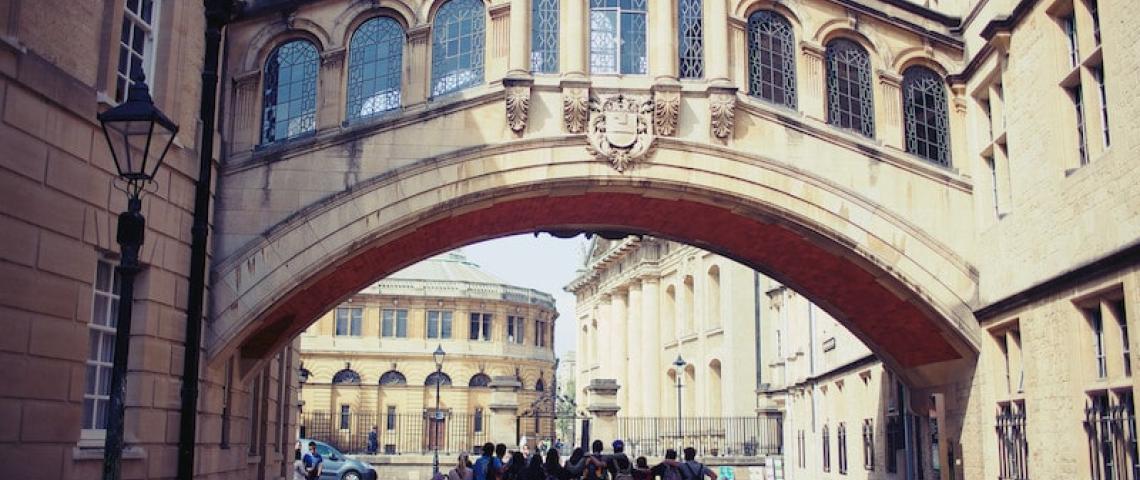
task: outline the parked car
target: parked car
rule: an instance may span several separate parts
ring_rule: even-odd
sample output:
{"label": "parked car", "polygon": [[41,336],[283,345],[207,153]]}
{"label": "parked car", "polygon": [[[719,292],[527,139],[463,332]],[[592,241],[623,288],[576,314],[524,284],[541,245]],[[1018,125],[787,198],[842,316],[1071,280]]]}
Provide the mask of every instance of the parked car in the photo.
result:
{"label": "parked car", "polygon": [[323,458],[323,468],[320,480],[376,480],[378,474],[371,465],[363,461],[348,457],[337,449],[324,442],[306,439],[301,439],[302,451],[307,452],[310,441],[316,444],[317,453]]}

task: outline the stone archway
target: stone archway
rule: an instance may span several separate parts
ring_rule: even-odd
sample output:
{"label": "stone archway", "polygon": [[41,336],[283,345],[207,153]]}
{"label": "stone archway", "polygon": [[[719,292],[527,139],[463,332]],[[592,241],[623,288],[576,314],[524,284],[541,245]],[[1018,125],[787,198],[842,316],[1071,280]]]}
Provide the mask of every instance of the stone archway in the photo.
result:
{"label": "stone archway", "polygon": [[762,271],[796,289],[837,318],[889,363],[904,369],[975,357],[978,336],[969,306],[976,296],[976,276],[972,268],[937,238],[887,209],[835,184],[763,159],[725,156],[662,142],[652,162],[620,175],[602,164],[582,158],[578,147],[489,148],[447,158],[427,160],[364,183],[300,211],[232,253],[215,267],[209,351],[213,359],[238,350],[250,366],[278,349],[324,311],[368,283],[433,254],[475,242],[511,234],[548,230],[616,230],[650,234],[685,242],[728,256]]}

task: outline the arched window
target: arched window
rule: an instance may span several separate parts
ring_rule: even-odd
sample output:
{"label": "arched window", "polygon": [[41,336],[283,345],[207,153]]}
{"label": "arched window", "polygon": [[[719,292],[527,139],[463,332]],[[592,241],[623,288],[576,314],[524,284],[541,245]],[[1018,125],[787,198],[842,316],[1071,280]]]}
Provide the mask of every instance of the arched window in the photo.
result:
{"label": "arched window", "polygon": [[484,73],[484,34],[485,30],[484,7],[481,0],[449,0],[440,7],[433,23],[431,96],[437,96],[461,90],[482,82]]}
{"label": "arched window", "polygon": [[943,166],[949,166],[949,132],[947,98],[944,82],[941,76],[928,68],[917,66],[913,66],[905,70],[902,85],[905,121],[906,147],[907,152],[917,155]]}
{"label": "arched window", "polygon": [[545,389],[545,385],[543,379],[539,378],[536,382],[535,386],[535,390],[539,392],[543,392]]}
{"label": "arched window", "polygon": [[491,381],[490,377],[485,374],[481,373],[477,373],[470,378],[468,387],[488,387]]}
{"label": "arched window", "polygon": [[444,373],[440,372],[432,372],[425,380],[425,386],[435,386],[437,383],[442,386],[452,386],[452,381],[448,375]]}
{"label": "arched window", "polygon": [[702,78],[704,74],[703,51],[703,15],[702,0],[679,0],[678,6],[679,46],[678,52],[679,56],[679,70],[680,78],[697,79]]}
{"label": "arched window", "polygon": [[400,371],[392,370],[385,373],[380,377],[379,384],[382,385],[406,385],[407,383],[406,378]]}
{"label": "arched window", "polygon": [[405,35],[399,23],[388,17],[378,17],[369,20],[360,25],[354,33],[350,42],[347,90],[347,116],[349,120],[362,118],[400,107],[402,60]]}
{"label": "arched window", "polygon": [[265,65],[263,81],[263,109],[261,143],[268,144],[300,135],[315,130],[316,101],[318,59],[317,49],[312,43],[304,40],[293,40],[279,46],[271,53]]}
{"label": "arched window", "polygon": [[648,65],[646,40],[647,24],[647,0],[590,0],[590,72],[596,74],[646,74]]}
{"label": "arched window", "polygon": [[870,59],[867,51],[855,42],[845,39],[837,39],[829,42],[826,48],[828,104],[828,123],[841,128],[852,129],[867,137],[874,137],[873,100],[871,86],[871,74]]}
{"label": "arched window", "polygon": [[784,17],[772,11],[760,10],[749,15],[747,27],[749,63],[749,93],[764,100],[793,109],[797,108],[795,58],[795,41],[792,26]]}
{"label": "arched window", "polygon": [[720,271],[719,266],[714,265],[707,271],[706,298],[705,306],[707,304],[706,314],[707,328],[715,328],[721,326],[721,294]]}
{"label": "arched window", "polygon": [[532,8],[531,70],[535,73],[557,73],[559,66],[558,60],[559,50],[559,0],[531,0]]}
{"label": "arched window", "polygon": [[361,378],[358,373],[350,369],[342,369],[335,374],[332,380],[332,384],[361,384]]}

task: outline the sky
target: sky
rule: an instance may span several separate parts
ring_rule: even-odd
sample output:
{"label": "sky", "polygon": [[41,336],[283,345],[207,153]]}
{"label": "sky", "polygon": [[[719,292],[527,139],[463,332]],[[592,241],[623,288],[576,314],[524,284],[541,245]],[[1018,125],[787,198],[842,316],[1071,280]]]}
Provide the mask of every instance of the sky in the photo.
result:
{"label": "sky", "polygon": [[587,242],[582,236],[569,239],[560,239],[541,233],[537,238],[532,234],[523,234],[486,241],[462,248],[468,259],[479,265],[481,269],[500,278],[511,285],[536,289],[554,295],[559,316],[555,328],[555,352],[560,357],[576,347],[576,330],[574,326],[575,297],[562,289],[578,275]]}

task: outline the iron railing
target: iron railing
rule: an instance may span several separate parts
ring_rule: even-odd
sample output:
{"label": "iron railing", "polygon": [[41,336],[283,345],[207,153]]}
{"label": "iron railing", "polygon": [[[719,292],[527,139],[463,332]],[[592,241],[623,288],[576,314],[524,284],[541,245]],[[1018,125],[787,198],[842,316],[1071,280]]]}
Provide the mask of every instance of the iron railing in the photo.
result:
{"label": "iron railing", "polygon": [[430,454],[438,444],[440,453],[454,454],[463,451],[473,452],[489,439],[487,432],[489,416],[446,412],[441,420],[433,420],[430,410],[418,413],[380,414],[373,412],[353,412],[344,416],[336,412],[309,412],[301,415],[301,426],[304,438],[326,442],[344,453],[362,453],[368,451],[368,436],[373,426],[377,427],[377,453],[388,455],[415,454]]}
{"label": "iron railing", "polygon": [[996,427],[999,449],[999,480],[1028,480],[1028,465],[1027,460],[1028,454],[1026,432],[1026,418],[1023,407],[1015,409],[1004,406],[996,417]]}
{"label": "iron railing", "polygon": [[694,447],[700,456],[740,456],[753,457],[783,454],[782,436],[783,423],[781,413],[771,413],[753,417],[695,417],[683,418],[679,423],[676,417],[618,417],[618,437],[625,442],[627,452],[632,455],[663,456],[667,448],[677,449],[679,454],[684,447]]}

